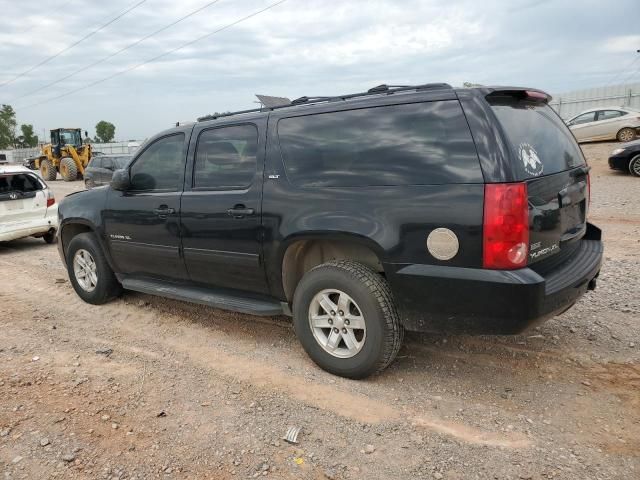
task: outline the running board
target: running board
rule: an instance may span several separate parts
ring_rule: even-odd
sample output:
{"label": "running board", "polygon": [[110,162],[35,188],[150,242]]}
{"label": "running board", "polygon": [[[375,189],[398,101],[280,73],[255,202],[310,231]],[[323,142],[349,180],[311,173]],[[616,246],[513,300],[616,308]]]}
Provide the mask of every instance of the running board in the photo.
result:
{"label": "running board", "polygon": [[239,295],[232,291],[220,289],[208,289],[191,286],[182,286],[151,279],[123,278],[121,281],[123,288],[143,293],[200,304],[222,309],[258,316],[270,316],[281,315],[285,313],[280,302],[276,300]]}

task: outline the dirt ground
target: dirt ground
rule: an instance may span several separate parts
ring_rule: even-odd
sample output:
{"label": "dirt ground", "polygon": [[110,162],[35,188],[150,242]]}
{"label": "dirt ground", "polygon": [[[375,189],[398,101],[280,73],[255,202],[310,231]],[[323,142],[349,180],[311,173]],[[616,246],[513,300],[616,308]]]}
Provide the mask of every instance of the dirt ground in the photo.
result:
{"label": "dirt ground", "polygon": [[[85,304],[74,294],[55,248],[35,238],[0,244],[0,479],[183,479],[277,478],[288,479],[640,479],[640,204],[640,179],[607,169],[606,159],[614,144],[602,143],[583,146],[592,166],[592,206],[590,220],[605,230],[606,259],[596,292],[587,294],[573,309],[524,335],[511,337],[443,337],[409,334],[396,362],[381,375],[365,381],[348,381],[320,371],[306,356],[296,340],[289,320],[283,317],[262,319],[134,293],[101,307]],[[303,427],[296,446],[281,440],[289,426]],[[82,185],[52,182],[58,198]]]}

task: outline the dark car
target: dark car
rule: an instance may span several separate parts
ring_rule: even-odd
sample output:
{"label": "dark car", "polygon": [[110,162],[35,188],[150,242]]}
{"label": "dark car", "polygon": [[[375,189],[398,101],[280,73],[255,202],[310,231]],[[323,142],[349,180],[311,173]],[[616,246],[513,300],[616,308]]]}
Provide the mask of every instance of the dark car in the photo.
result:
{"label": "dark car", "polygon": [[123,154],[115,155],[107,155],[101,154],[97,156],[93,155],[84,174],[84,180],[86,188],[89,189],[94,187],[108,184],[111,180],[114,171],[120,169],[125,168],[132,158],[132,155]]}
{"label": "dark car", "polygon": [[127,168],[115,172],[109,188],[84,191],[67,196],[60,206],[59,249],[75,291],[86,303],[101,304],[120,294],[122,288],[258,315],[292,315],[296,334],[310,357],[325,370],[354,379],[381,371],[394,360],[406,331],[514,334],[567,310],[588,290],[595,288],[603,253],[600,229],[587,222],[589,169],[573,135],[548,104],[550,96],[538,90],[508,87],[456,89],[442,83],[411,87],[377,87],[361,94],[296,99],[291,105],[200,118],[196,124],[179,126],[156,135],[138,151]]}
{"label": "dark car", "polygon": [[623,143],[620,147],[612,151],[608,161],[610,168],[616,170],[622,170],[630,173],[635,176],[640,177],[640,140]]}

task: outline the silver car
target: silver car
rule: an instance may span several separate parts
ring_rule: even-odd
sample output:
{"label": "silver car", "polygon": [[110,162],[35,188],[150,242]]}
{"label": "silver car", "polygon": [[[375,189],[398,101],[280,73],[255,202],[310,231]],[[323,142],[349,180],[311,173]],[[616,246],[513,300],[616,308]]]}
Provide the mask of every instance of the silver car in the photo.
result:
{"label": "silver car", "polygon": [[583,112],[567,121],[567,124],[579,142],[617,139],[618,141],[625,142],[633,140],[640,132],[640,112],[621,107],[601,107]]}

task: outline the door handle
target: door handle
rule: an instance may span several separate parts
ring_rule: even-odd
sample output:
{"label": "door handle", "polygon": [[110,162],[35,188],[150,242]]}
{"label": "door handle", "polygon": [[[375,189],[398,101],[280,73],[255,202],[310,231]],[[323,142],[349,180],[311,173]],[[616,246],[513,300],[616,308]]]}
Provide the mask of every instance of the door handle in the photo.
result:
{"label": "door handle", "polygon": [[165,205],[161,205],[158,209],[154,209],[154,213],[160,217],[161,218],[167,218],[165,217],[176,212],[174,208],[169,208],[169,207]]}
{"label": "door handle", "polygon": [[227,214],[232,217],[235,218],[242,218],[245,216],[253,215],[255,210],[251,208],[247,208],[243,205],[235,205],[234,207],[227,210]]}

